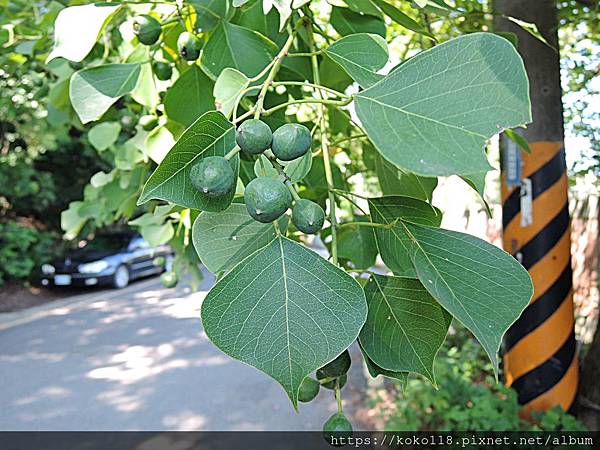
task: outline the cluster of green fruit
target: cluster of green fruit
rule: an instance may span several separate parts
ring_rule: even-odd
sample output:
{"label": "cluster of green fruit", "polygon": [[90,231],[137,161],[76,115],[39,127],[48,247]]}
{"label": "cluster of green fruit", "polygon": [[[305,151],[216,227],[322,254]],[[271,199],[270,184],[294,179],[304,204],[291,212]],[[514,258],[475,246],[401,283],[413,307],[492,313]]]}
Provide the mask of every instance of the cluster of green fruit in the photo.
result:
{"label": "cluster of green fruit", "polygon": [[[150,46],[155,44],[159,39],[162,29],[162,25],[157,19],[150,15],[145,14],[137,16],[133,19],[133,30],[140,43]],[[177,41],[177,49],[180,56],[187,61],[195,61],[199,57],[202,46],[202,42],[195,34],[185,31],[180,34]],[[172,68],[169,63],[161,61],[157,61],[153,63],[153,71],[157,78],[162,81],[169,80],[172,75]]]}
{"label": "cluster of green fruit", "polygon": [[[337,385],[341,388],[347,383],[347,373],[351,365],[351,359],[348,351],[346,350],[335,359],[316,371],[316,380],[310,377],[306,377],[299,387],[298,398],[299,402],[309,402],[313,400],[319,392],[321,386],[328,389],[335,389]],[[325,422],[323,430],[326,435],[330,433],[334,435],[352,432],[352,426],[350,422],[343,413],[339,412],[333,415]]]}
{"label": "cluster of green fruit", "polygon": [[[246,186],[244,198],[247,209],[252,218],[262,223],[270,223],[282,216],[294,202],[292,213],[292,221],[298,230],[304,233],[311,234],[319,232],[324,224],[325,213],[319,205],[307,199],[294,198],[291,184],[286,184],[287,179],[283,173],[276,177],[262,176],[254,179]],[[284,124],[273,133],[267,124],[258,119],[250,119],[242,123],[237,130],[236,141],[240,149],[248,155],[260,155],[269,149],[275,158],[281,161],[290,161],[302,157],[311,149],[311,133],[304,125],[293,123]],[[190,169],[190,179],[193,186],[203,195],[210,198],[228,196],[234,190],[237,181],[233,170],[228,160],[220,156],[210,156],[204,158]]]}

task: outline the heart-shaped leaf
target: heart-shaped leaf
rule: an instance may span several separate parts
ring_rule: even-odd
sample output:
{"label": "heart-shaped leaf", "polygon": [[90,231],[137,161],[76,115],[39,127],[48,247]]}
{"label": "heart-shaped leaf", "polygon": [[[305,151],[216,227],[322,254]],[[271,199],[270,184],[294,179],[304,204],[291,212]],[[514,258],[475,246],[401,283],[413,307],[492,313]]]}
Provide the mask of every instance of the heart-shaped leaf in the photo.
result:
{"label": "heart-shaped leaf", "polygon": [[[191,167],[202,158],[209,156],[225,156],[235,145],[235,127],[220,112],[212,111],[206,113],[196,120],[182,135],[147,181],[137,203],[142,204],[151,199],[159,199],[169,201],[185,207],[207,211],[222,211],[230,205],[234,195],[233,191],[226,198],[213,198],[207,199],[191,186],[189,179]],[[239,158],[236,154],[229,162],[237,178],[239,170]]]}
{"label": "heart-shaped leaf", "polygon": [[[265,224],[255,221],[248,213],[244,204],[233,204],[223,212],[202,212],[195,221],[192,230],[192,241],[201,261],[211,272],[216,273],[228,271],[240,261],[261,248],[273,241],[277,236],[275,224],[271,223]],[[287,217],[284,216],[278,220],[281,231],[287,229]]]}
{"label": "heart-shaped leaf", "polygon": [[531,120],[527,75],[522,61],[514,47],[505,39],[490,33],[473,33],[446,42],[423,52],[405,62],[378,83],[356,95],[356,112],[372,142],[386,159],[401,168],[425,176],[444,176],[454,174],[468,174],[489,170],[489,164],[483,150],[486,140],[504,129],[521,125]]}
{"label": "heart-shaped leaf", "polygon": [[498,366],[498,352],[504,333],[517,319],[528,304],[533,294],[533,286],[529,274],[517,260],[501,249],[478,238],[462,233],[400,221],[407,241],[410,242],[412,259],[417,276],[432,296],[449,312],[471,331],[475,335],[486,351],[497,374]]}
{"label": "heart-shaped leaf", "polygon": [[213,287],[203,302],[201,311],[203,325],[209,339],[225,353],[263,371],[281,384],[297,409],[299,384],[307,375],[335,358],[355,340],[366,319],[367,309],[364,292],[352,277],[302,245],[288,239],[280,237],[239,263]]}
{"label": "heart-shaped leaf", "polygon": [[389,56],[386,41],[381,36],[374,34],[361,33],[347,36],[333,43],[327,48],[326,53],[344,69],[361,87],[365,88],[369,87],[384,77],[376,73],[379,70],[384,67],[388,60]]}
{"label": "heart-shaped leaf", "polygon": [[83,124],[98,119],[122,96],[129,93],[136,87],[140,73],[140,64],[132,63],[130,64],[107,64],[85,69],[75,72],[71,78],[69,93],[72,105]]}
{"label": "heart-shaped leaf", "polygon": [[362,347],[371,360],[379,367],[394,372],[411,372],[420,373],[435,383],[433,367],[435,357],[446,336],[452,318],[427,291],[418,279],[385,276],[372,274],[365,288],[365,293],[368,305],[368,316],[359,338]]}
{"label": "heart-shaped leaf", "polygon": [[237,69],[248,77],[253,77],[257,75],[270,63],[277,52],[277,48],[273,42],[256,32],[252,30],[223,21],[217,27],[211,36],[204,49],[201,64],[205,72],[212,78],[216,80],[222,71],[228,67]]}

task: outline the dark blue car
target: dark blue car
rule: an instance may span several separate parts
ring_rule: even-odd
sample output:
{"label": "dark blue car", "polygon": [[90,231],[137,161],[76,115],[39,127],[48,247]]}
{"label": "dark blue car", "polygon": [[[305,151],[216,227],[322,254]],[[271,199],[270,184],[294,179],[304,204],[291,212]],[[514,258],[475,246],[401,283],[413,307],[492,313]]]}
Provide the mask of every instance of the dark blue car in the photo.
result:
{"label": "dark blue car", "polygon": [[172,249],[167,245],[152,247],[138,233],[130,232],[115,232],[96,235],[94,239],[78,241],[77,248],[68,252],[65,257],[48,264],[41,265],[41,284],[45,286],[82,286],[111,285],[116,288],[125,288],[131,280],[151,275],[159,274],[167,270],[171,270],[173,255]]}

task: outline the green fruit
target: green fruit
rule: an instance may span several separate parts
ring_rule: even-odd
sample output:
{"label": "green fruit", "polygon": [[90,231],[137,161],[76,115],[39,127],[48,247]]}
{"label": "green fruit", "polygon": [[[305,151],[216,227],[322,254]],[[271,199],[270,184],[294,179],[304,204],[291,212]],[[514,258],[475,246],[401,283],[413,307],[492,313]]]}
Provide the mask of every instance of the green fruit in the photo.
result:
{"label": "green fruit", "polygon": [[325,214],[322,208],[314,202],[306,199],[301,199],[296,201],[292,210],[292,221],[298,230],[307,234],[314,234],[320,231],[323,226],[325,218]]}
{"label": "green fruit", "polygon": [[160,22],[150,15],[139,15],[134,18],[133,23],[133,30],[140,43],[147,45],[151,45],[157,42],[160,36],[162,29]]}
{"label": "green fruit", "polygon": [[165,264],[166,260],[164,256],[158,256],[153,259],[153,265],[158,267],[166,265]]}
{"label": "green fruit", "polygon": [[323,435],[325,439],[330,445],[337,446],[342,446],[342,442],[336,442],[337,439],[342,438],[349,438],[352,436],[353,428],[350,422],[343,413],[339,412],[331,416],[325,423],[323,427]]}
{"label": "green fruit", "polygon": [[244,196],[247,209],[250,215],[256,220],[263,223],[268,223],[275,220],[285,213],[290,206],[292,201],[292,197],[290,192],[286,185],[277,178],[269,177],[258,177],[249,182],[246,187]]}
{"label": "green fruit", "polygon": [[310,402],[316,397],[319,392],[320,388],[320,384],[315,380],[307,376],[302,382],[299,388],[298,395],[298,400],[301,402]]}
{"label": "green fruit", "polygon": [[243,122],[238,128],[236,134],[236,141],[240,148],[245,152],[253,155],[260,154],[270,147],[273,135],[269,126],[259,119],[251,119]]}
{"label": "green fruit", "polygon": [[168,288],[172,288],[175,287],[178,281],[177,274],[174,272],[165,272],[160,276],[160,280],[164,287]]}
{"label": "green fruit", "polygon": [[158,119],[156,116],[152,115],[145,115],[141,117],[140,116],[139,122],[138,122],[142,129],[146,131],[149,131],[155,128],[158,124]]}
{"label": "green fruit", "polygon": [[208,197],[222,197],[232,192],[235,187],[236,181],[234,172],[229,163],[226,159],[220,156],[210,156],[204,158],[198,163],[192,166],[190,173],[190,179],[193,186],[199,191]]}
{"label": "green fruit", "polygon": [[202,46],[201,40],[195,35],[191,33],[187,32],[182,32],[179,36],[177,41],[177,45],[178,51],[182,58],[188,61],[195,61],[199,57]]}
{"label": "green fruit", "polygon": [[170,64],[162,61],[158,61],[153,64],[153,69],[154,73],[159,80],[163,81],[170,80],[172,73],[172,68]]}
{"label": "green fruit", "polygon": [[290,161],[302,156],[311,148],[311,139],[310,130],[303,125],[294,123],[288,123],[278,128],[273,134],[273,138],[271,148],[276,157],[283,161]]}
{"label": "green fruit", "polygon": [[[324,383],[320,383],[324,388],[332,390],[335,389],[336,385],[336,379],[340,379],[339,380],[340,389],[344,387],[347,381],[347,375],[345,374],[340,377],[338,377],[335,379]],[[318,369],[316,373],[317,378],[319,381],[328,378],[332,378],[327,376],[326,376],[322,373],[322,369]]]}
{"label": "green fruit", "polygon": [[347,373],[350,367],[351,363],[351,359],[348,350],[346,350],[332,361],[324,366],[320,369],[321,373],[325,375],[325,377],[339,377]]}

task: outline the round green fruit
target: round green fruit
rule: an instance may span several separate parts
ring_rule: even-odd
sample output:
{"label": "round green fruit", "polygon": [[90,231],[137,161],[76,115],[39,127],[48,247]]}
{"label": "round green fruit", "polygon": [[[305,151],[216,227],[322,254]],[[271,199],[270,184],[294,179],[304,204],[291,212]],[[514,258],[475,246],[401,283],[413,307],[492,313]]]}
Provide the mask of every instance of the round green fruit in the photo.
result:
{"label": "round green fruit", "polygon": [[193,186],[200,192],[208,197],[222,197],[232,192],[235,187],[236,181],[234,172],[229,163],[226,159],[220,156],[211,156],[203,158],[199,163],[192,166],[190,173],[190,179]]}
{"label": "round green fruit", "polygon": [[174,272],[165,272],[160,276],[160,280],[164,287],[168,288],[172,288],[175,287],[178,281],[177,274]]}
{"label": "round green fruit", "polygon": [[272,222],[284,214],[291,204],[292,200],[291,194],[286,185],[277,178],[271,177],[258,177],[249,182],[246,187],[244,197],[246,206],[249,214],[256,220],[263,223],[267,223]]}
{"label": "round green fruit", "polygon": [[142,127],[142,129],[146,131],[149,131],[155,128],[158,124],[158,119],[156,116],[152,115],[145,115],[140,117],[138,124]]}
{"label": "round green fruit", "polygon": [[323,226],[325,218],[325,214],[322,208],[314,202],[306,199],[301,199],[296,201],[292,210],[292,221],[298,230],[307,234],[314,234],[320,231]]}
{"label": "round green fruit", "polygon": [[191,33],[187,32],[182,32],[179,36],[177,41],[177,45],[178,51],[181,57],[187,61],[195,61],[199,57],[202,46],[201,40],[195,35]]}
{"label": "round green fruit", "polygon": [[342,442],[336,442],[337,439],[342,438],[349,438],[352,436],[353,428],[350,422],[343,413],[339,412],[331,416],[325,423],[323,427],[323,435],[329,444],[335,446],[342,446]]}
{"label": "round green fruit", "polygon": [[165,257],[163,256],[158,256],[153,259],[153,265],[158,267],[163,266],[165,265],[166,261]]}
{"label": "round green fruit", "polygon": [[[340,389],[344,387],[347,382],[347,375],[345,374],[332,380],[324,383],[320,383],[324,388],[332,390],[335,389],[336,385],[336,379],[340,379],[339,380]],[[326,376],[322,373],[321,369],[318,369],[316,373],[317,379],[318,380],[320,381],[327,378],[332,378],[327,376]]]}
{"label": "round green fruit", "polygon": [[351,363],[351,359],[348,350],[346,350],[332,361],[324,366],[320,369],[321,373],[326,377],[339,377],[347,373],[350,367]]}
{"label": "round green fruit", "polygon": [[249,154],[256,155],[262,153],[271,146],[272,138],[273,136],[270,127],[264,122],[258,119],[251,119],[243,122],[238,128],[236,134],[236,141],[239,147],[245,152]]}
{"label": "round green fruit", "polygon": [[298,401],[303,402],[309,402],[313,400],[318,394],[320,389],[320,385],[317,381],[312,378],[307,376],[302,382],[299,388],[298,395]]}
{"label": "round green fruit", "polygon": [[162,29],[160,22],[150,15],[139,15],[134,18],[133,23],[133,30],[139,41],[141,43],[145,45],[151,45],[157,42],[160,36]]}
{"label": "round green fruit", "polygon": [[162,61],[158,61],[153,64],[153,70],[155,75],[159,80],[163,81],[170,80],[172,76],[172,68],[170,64]]}
{"label": "round green fruit", "polygon": [[311,139],[310,130],[303,125],[295,123],[288,123],[278,128],[273,134],[271,149],[277,158],[283,161],[290,161],[300,157],[307,153],[311,146]]}

